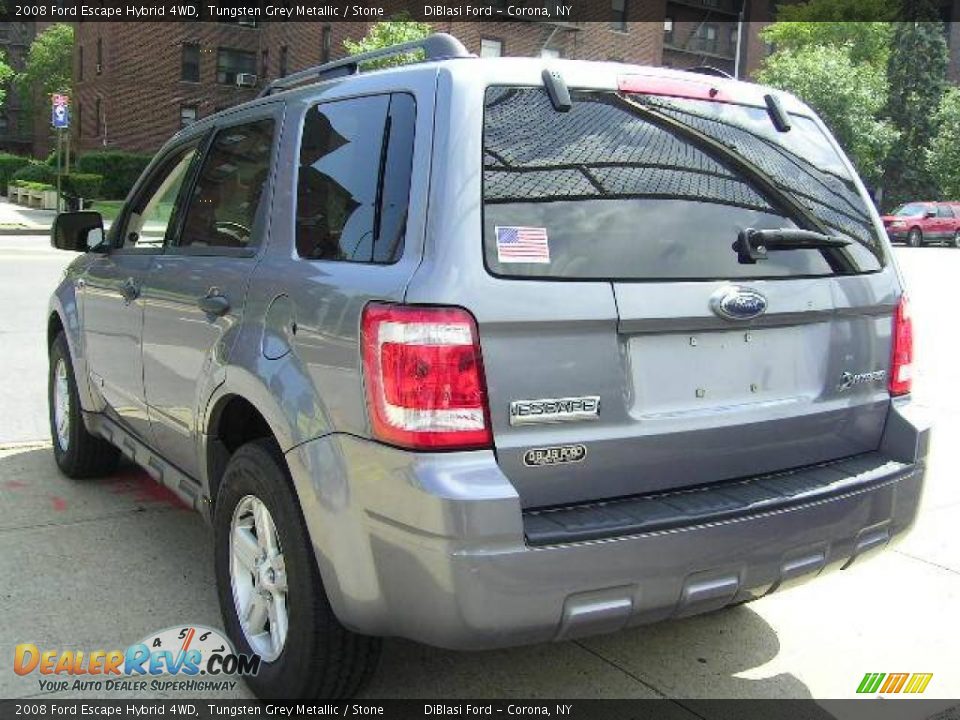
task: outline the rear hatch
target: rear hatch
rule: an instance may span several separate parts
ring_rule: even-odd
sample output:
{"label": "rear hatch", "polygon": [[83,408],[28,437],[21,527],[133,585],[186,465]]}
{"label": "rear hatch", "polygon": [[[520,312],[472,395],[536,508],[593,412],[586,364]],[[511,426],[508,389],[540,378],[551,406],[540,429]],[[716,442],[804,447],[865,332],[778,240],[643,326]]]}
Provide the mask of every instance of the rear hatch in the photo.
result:
{"label": "rear hatch", "polygon": [[[871,213],[841,157],[812,118],[788,115],[789,131],[777,130],[775,110],[707,99],[626,92],[573,90],[570,111],[557,112],[543,88],[491,87],[486,91],[484,125],[484,260],[504,297],[530,298],[530,284],[563,283],[570,321],[545,323],[536,308],[479,326],[498,462],[518,490],[525,507],[541,507],[663,491],[793,468],[874,450],[879,446],[889,400],[885,375],[890,361],[891,316],[896,290]],[[733,248],[742,231],[787,228],[846,241],[845,247],[770,247],[764,259],[752,263]],[[581,319],[580,301],[588,295],[594,303],[598,282],[609,288],[611,317]]]}

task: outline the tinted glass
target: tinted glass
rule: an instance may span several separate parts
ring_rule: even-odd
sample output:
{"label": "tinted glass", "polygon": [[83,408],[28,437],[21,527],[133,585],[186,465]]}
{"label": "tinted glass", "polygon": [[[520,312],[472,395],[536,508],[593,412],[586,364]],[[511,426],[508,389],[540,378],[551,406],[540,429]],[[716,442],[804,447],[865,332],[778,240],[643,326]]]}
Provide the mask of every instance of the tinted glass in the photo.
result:
{"label": "tinted glass", "polygon": [[310,110],[305,120],[298,178],[297,229],[297,250],[302,257],[313,259],[384,263],[394,262],[402,251],[409,190],[414,134],[415,105],[412,96],[400,94],[368,97],[322,104]]}
{"label": "tinted glass", "polygon": [[949,206],[941,205],[937,207],[937,216],[943,218],[951,218],[955,216]]}
{"label": "tinted glass", "polygon": [[899,216],[919,216],[924,214],[926,210],[926,206],[922,204],[914,203],[910,204],[904,205],[895,210],[893,214]]}
{"label": "tinted glass", "polygon": [[196,152],[194,146],[176,151],[148,181],[144,190],[139,193],[131,205],[122,237],[124,248],[162,247],[167,236],[171,221],[175,214],[176,203],[181,189]]}
{"label": "tinted glass", "polygon": [[274,122],[271,118],[219,130],[203,163],[189,202],[180,244],[184,246],[245,248],[256,244],[258,236],[255,227],[269,173],[273,142]]}
{"label": "tinted glass", "polygon": [[[575,93],[571,111],[556,113],[542,89],[491,88],[487,91],[484,136],[484,239],[486,263],[493,272],[500,275],[589,279],[692,279],[826,275],[834,272],[825,251],[794,250],[771,253],[768,260],[754,265],[740,264],[731,246],[743,228],[768,229],[797,226],[754,183],[680,135],[651,124],[607,92]],[[879,270],[879,243],[871,216],[843,162],[813,120],[795,115],[791,132],[777,133],[765,109],[711,102],[645,97],[631,99],[649,104],[733,148],[804,205],[834,233],[855,240],[845,252],[855,271]]]}

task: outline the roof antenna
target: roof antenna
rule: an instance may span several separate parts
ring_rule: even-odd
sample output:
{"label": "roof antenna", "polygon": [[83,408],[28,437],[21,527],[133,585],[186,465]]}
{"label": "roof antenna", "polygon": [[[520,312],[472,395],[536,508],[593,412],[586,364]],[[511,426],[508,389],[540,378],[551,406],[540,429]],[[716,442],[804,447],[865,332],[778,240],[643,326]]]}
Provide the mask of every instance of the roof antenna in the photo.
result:
{"label": "roof antenna", "polygon": [[789,116],[783,107],[778,97],[772,94],[767,94],[763,96],[767,107],[768,114],[775,128],[781,133],[790,131],[792,127]]}
{"label": "roof antenna", "polygon": [[570,110],[572,106],[572,102],[570,94],[562,75],[558,72],[544,69],[542,75],[543,81],[554,109],[559,112],[566,112]]}

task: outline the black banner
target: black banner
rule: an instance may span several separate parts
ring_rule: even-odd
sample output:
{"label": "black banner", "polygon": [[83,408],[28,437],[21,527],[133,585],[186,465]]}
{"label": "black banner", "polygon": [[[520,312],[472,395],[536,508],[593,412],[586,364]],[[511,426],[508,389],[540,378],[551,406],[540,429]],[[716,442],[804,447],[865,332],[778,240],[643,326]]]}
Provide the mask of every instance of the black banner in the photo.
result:
{"label": "black banner", "polygon": [[[115,0],[0,0],[0,21],[92,22],[97,21],[120,22],[181,21],[254,23],[271,22],[371,22],[400,18],[420,21],[519,22],[545,22],[563,24],[586,22],[662,22],[667,16],[667,0],[632,0],[615,3],[610,0],[133,0],[126,2]],[[776,10],[773,4],[756,0],[684,0],[683,5],[708,14],[713,20],[742,21],[763,21],[774,19]],[[897,16],[911,18],[914,0],[891,0],[891,4],[869,3],[853,17],[847,18],[848,8],[843,18],[853,20],[889,20]],[[883,17],[870,17],[883,10]]]}

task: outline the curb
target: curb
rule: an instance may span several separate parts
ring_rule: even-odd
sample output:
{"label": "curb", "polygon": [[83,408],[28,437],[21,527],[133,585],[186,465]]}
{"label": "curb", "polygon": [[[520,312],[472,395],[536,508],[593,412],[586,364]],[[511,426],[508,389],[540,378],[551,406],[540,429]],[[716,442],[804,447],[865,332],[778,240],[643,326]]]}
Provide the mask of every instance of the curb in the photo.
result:
{"label": "curb", "polygon": [[10,227],[4,227],[0,228],[0,236],[36,235],[49,235],[51,228],[49,227],[37,226],[34,227],[28,226],[14,228]]}

